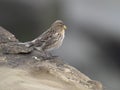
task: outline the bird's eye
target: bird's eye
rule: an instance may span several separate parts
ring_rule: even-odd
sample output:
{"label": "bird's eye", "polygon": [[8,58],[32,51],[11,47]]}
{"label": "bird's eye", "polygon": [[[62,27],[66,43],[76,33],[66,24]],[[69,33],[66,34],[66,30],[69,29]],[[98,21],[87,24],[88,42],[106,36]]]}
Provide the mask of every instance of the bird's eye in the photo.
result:
{"label": "bird's eye", "polygon": [[63,26],[63,23],[59,23],[59,26]]}
{"label": "bird's eye", "polygon": [[63,24],[61,22],[58,24]]}

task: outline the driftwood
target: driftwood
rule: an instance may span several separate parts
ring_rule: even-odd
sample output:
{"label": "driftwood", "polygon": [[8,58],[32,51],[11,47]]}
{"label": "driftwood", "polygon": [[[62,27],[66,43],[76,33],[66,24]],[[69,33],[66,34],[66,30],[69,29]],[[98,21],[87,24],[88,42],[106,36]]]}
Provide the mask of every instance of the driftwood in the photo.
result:
{"label": "driftwood", "polygon": [[19,40],[15,38],[15,36],[6,30],[1,27],[0,28],[0,51],[1,49],[0,56],[0,90],[49,90],[47,89],[52,90],[102,90],[102,84],[99,82],[91,79],[79,71],[75,68],[63,62],[61,58],[57,57],[45,58],[43,58],[41,53],[40,52],[35,50],[32,48],[28,48],[21,44],[17,44],[19,43]]}

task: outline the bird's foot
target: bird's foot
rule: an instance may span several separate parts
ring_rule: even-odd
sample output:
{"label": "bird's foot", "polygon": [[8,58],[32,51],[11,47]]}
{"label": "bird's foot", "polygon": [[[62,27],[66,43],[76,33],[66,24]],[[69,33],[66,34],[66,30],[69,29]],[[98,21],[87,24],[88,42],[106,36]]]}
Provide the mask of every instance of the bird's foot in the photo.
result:
{"label": "bird's foot", "polygon": [[42,58],[45,59],[50,59],[48,60],[58,58],[58,56],[53,56],[52,53],[48,52],[43,52],[42,54]]}

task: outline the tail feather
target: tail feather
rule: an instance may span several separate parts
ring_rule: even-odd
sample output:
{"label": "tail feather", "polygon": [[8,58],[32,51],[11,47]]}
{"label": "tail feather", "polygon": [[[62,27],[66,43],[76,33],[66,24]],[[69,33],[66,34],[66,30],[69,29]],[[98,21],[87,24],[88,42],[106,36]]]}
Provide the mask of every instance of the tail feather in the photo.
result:
{"label": "tail feather", "polygon": [[20,44],[25,45],[27,47],[32,47],[33,45],[30,41],[29,42],[19,43]]}

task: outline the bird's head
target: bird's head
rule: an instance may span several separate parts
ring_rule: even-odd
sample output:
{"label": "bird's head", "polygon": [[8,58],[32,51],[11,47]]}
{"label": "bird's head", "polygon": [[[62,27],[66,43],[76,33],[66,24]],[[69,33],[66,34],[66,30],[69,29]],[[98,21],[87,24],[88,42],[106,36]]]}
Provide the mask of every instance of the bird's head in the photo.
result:
{"label": "bird's head", "polygon": [[67,28],[63,22],[64,21],[58,20],[57,20],[52,24],[51,28],[54,30],[59,30],[57,31],[66,30]]}

